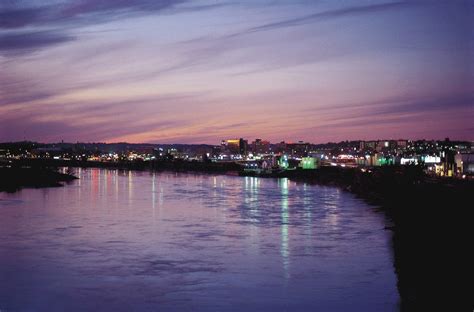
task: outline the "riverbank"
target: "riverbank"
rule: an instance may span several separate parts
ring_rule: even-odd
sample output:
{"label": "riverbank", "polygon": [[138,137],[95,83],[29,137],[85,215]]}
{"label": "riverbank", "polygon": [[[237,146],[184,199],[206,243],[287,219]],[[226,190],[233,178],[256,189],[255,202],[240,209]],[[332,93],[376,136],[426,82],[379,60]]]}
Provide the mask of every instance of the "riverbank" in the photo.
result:
{"label": "riverbank", "polygon": [[4,191],[7,192],[14,192],[22,188],[31,188],[54,187],[62,186],[64,182],[68,182],[77,179],[77,178],[69,174],[64,174],[48,168],[15,167],[0,167],[0,192]]}

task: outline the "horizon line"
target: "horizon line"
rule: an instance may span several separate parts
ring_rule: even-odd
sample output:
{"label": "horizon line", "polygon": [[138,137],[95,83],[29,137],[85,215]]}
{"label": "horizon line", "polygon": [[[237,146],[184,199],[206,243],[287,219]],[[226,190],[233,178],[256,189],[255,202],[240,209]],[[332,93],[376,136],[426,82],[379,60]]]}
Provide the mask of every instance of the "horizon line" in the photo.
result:
{"label": "horizon line", "polygon": [[[452,142],[467,142],[474,143],[474,139],[454,139],[446,137],[442,139],[426,138],[415,138],[417,139],[399,138],[395,139],[391,138],[366,139],[356,139],[337,141],[328,141],[321,143],[317,143],[303,140],[293,141],[278,140],[273,142],[269,140],[263,139],[263,141],[267,141],[271,144],[287,143],[288,144],[301,143],[306,143],[316,145],[347,142],[368,141],[397,141],[401,140],[412,141],[446,141],[446,139]],[[214,144],[210,143],[162,143],[140,142],[132,142],[120,141],[116,142],[86,141],[88,142],[82,141],[71,142],[66,141],[50,142],[44,142],[29,140],[25,139],[25,140],[10,141],[6,141],[0,142],[0,144],[27,143],[26,142],[32,143],[43,144],[123,144],[146,145],[206,145],[217,146],[221,143]],[[221,141],[233,139],[242,139],[236,137],[226,139],[222,139]],[[249,139],[242,138],[250,143],[251,143]],[[255,140],[261,138],[256,138]]]}

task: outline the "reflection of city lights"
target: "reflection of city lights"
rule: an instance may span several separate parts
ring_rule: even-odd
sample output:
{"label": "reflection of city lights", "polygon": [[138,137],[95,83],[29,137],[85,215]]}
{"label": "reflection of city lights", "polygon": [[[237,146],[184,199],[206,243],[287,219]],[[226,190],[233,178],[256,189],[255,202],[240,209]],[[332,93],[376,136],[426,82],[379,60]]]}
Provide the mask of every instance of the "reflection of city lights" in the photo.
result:
{"label": "reflection of city lights", "polygon": [[128,197],[129,203],[131,203],[132,195],[132,184],[133,182],[132,177],[132,173],[129,169],[128,174]]}
{"label": "reflection of city lights", "polygon": [[282,178],[284,179],[279,180],[280,184],[282,198],[281,201],[281,243],[280,252],[282,256],[283,262],[283,267],[286,278],[289,278],[289,245],[288,224],[289,220],[288,201],[288,192],[289,180],[286,178]]}

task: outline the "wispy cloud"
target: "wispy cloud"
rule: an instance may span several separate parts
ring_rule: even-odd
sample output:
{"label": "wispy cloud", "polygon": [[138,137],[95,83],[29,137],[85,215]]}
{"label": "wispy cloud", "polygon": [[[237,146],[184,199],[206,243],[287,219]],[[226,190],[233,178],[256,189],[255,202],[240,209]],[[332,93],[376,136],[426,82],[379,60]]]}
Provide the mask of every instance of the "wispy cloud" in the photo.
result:
{"label": "wispy cloud", "polygon": [[241,32],[237,32],[233,34],[229,35],[229,37],[234,37],[257,32],[274,30],[282,28],[287,28],[330,19],[363,14],[376,13],[381,11],[399,8],[413,4],[413,2],[407,1],[394,1],[396,2],[379,3],[367,5],[362,5],[343,7],[343,8],[324,11],[305,15],[294,18],[287,19],[275,22],[265,24],[249,28]]}
{"label": "wispy cloud", "polygon": [[0,32],[0,53],[6,55],[15,55],[32,52],[45,47],[55,45],[74,40],[75,36],[53,31],[31,31],[29,32],[20,32],[1,34]]}
{"label": "wispy cloud", "polygon": [[43,6],[38,6],[35,1],[23,1],[20,3],[12,2],[5,5],[0,12],[0,28],[18,28],[28,26],[52,26],[60,24],[90,24],[107,21],[113,19],[125,17],[129,15],[138,13],[145,14],[169,9],[179,4],[185,2],[180,0],[129,0],[125,1],[121,0],[81,0],[77,1],[68,1],[52,4],[48,4],[47,0]]}
{"label": "wispy cloud", "polygon": [[[121,20],[131,17],[143,16],[160,13],[167,14],[192,11],[196,12],[213,9],[223,6],[225,3],[205,4],[187,4],[188,0],[81,0],[77,1],[68,0],[52,4],[47,0],[40,6],[34,1],[8,2],[0,5],[0,30],[16,31],[0,34],[0,51],[7,52],[15,51],[21,53],[32,52],[39,49],[77,39],[77,35],[71,35],[72,30],[112,21]],[[32,28],[42,29],[40,31],[31,31]],[[5,55],[13,56],[13,52]]]}

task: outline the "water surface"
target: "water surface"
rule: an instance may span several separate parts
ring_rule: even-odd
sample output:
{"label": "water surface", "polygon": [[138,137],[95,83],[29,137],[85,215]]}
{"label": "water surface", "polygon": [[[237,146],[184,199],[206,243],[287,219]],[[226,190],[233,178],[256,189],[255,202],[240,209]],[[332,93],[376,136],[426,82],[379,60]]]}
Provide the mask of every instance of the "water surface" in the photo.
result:
{"label": "water surface", "polygon": [[0,310],[4,311],[153,311],[227,311],[231,310],[256,311],[398,311],[398,296],[390,246],[390,232],[386,231],[383,215],[352,195],[332,187],[314,186],[282,179],[123,171],[100,169],[75,170],[80,179],[62,188],[26,189],[13,194],[0,193]]}

